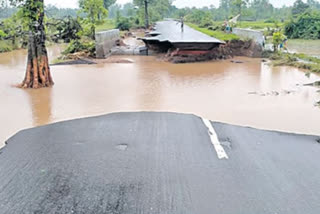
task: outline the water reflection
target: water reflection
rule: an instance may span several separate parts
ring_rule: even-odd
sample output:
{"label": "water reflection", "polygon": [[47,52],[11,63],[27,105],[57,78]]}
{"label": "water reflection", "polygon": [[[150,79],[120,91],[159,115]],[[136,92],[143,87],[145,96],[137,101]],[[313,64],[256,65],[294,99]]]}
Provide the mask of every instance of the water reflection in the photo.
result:
{"label": "water reflection", "polygon": [[51,123],[51,117],[52,113],[51,110],[52,102],[51,104],[52,92],[52,88],[44,88],[46,89],[32,90],[33,89],[24,90],[24,93],[26,93],[30,103],[32,113],[33,125],[34,126],[38,126]]}

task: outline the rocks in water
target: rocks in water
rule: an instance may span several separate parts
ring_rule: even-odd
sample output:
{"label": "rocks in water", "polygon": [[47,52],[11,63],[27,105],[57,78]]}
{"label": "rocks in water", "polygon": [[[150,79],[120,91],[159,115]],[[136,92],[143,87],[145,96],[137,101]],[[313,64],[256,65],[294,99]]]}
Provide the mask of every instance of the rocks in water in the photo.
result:
{"label": "rocks in water", "polygon": [[135,62],[131,59],[127,58],[111,58],[106,62],[111,63],[126,63],[131,64],[129,63],[133,63]]}
{"label": "rocks in water", "polygon": [[238,64],[245,63],[243,61],[233,60],[230,61],[230,62]]}
{"label": "rocks in water", "polygon": [[267,92],[248,92],[248,94],[252,95],[267,96],[278,96],[282,94],[285,95],[286,95],[296,92],[294,91],[286,90],[282,90],[282,92],[275,91]]}
{"label": "rocks in water", "polygon": [[85,59],[78,59],[74,60],[70,60],[66,61],[53,64],[52,64],[53,66],[58,65],[75,65],[86,64],[90,65],[88,64],[96,64],[98,63]]}
{"label": "rocks in water", "polygon": [[258,92],[249,92],[247,93],[253,95],[258,94]]}
{"label": "rocks in water", "polygon": [[311,86],[320,87],[320,80],[318,81],[316,81],[312,83],[304,84],[304,86]]}
{"label": "rocks in water", "polygon": [[126,46],[126,45],[123,40],[124,39],[118,39],[120,40],[116,40],[116,46]]}

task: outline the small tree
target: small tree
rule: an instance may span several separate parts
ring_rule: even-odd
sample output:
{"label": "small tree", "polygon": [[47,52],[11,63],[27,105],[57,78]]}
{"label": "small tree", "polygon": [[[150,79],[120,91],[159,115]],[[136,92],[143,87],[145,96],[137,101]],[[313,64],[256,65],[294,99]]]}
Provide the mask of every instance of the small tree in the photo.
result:
{"label": "small tree", "polygon": [[274,33],[273,34],[273,40],[274,52],[277,52],[278,50],[279,45],[282,43],[285,37],[284,36],[281,32],[276,32]]}
{"label": "small tree", "polygon": [[103,4],[103,0],[80,0],[79,3],[82,13],[83,11],[86,15],[86,22],[89,24],[90,28],[90,36],[94,41],[95,39],[95,32],[96,24],[98,23],[99,19],[107,16],[108,15],[108,11],[104,8]]}

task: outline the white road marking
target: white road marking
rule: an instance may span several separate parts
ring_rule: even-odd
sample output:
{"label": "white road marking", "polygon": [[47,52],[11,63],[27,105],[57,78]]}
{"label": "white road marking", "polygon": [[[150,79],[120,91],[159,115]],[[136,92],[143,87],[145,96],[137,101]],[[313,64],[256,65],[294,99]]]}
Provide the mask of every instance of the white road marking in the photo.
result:
{"label": "white road marking", "polygon": [[217,153],[218,158],[221,159],[227,159],[229,158],[224,149],[220,143],[218,139],[217,135],[210,121],[206,119],[202,118],[202,120],[205,125],[208,129],[208,133],[210,137],[212,143]]}

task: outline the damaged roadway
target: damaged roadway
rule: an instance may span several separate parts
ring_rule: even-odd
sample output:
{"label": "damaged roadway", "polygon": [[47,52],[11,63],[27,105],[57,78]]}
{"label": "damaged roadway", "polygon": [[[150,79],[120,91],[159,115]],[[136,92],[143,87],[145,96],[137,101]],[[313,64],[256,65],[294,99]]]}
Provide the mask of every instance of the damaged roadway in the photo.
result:
{"label": "damaged roadway", "polygon": [[22,131],[8,140],[6,145],[0,152],[0,214],[20,213],[61,213],[152,214],[273,214],[320,214],[320,150],[319,137],[259,130],[213,122],[212,125],[229,159],[219,159],[209,136],[208,129],[201,118],[193,115],[170,113],[142,113],[119,113],[84,119],[74,120]]}

